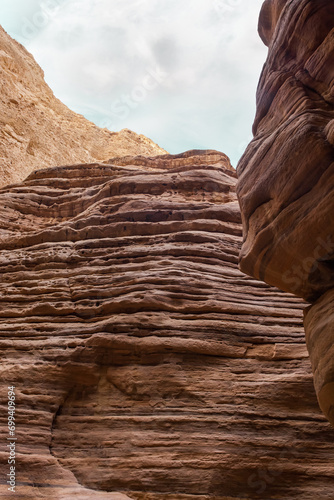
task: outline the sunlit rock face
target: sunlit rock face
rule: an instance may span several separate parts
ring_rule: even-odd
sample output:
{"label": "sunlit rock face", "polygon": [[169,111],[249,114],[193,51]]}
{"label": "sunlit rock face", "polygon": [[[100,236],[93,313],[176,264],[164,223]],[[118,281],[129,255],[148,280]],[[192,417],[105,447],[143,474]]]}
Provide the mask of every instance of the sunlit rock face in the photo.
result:
{"label": "sunlit rock face", "polygon": [[[102,163],[39,170],[20,185],[0,190],[0,243],[1,285],[0,332],[2,396],[6,400],[7,385],[16,385],[17,405],[18,492],[28,498],[81,499],[95,498],[148,500],[227,499],[313,499],[316,491],[330,499],[334,482],[332,454],[333,431],[318,409],[302,325],[303,301],[245,275],[237,268],[242,239],[241,220],[235,192],[236,174],[225,155],[214,151],[196,151],[174,156],[118,158]],[[2,457],[1,474],[4,478],[8,467],[5,453]]]}
{"label": "sunlit rock face", "polygon": [[314,372],[314,379],[320,406],[333,424],[334,386],[334,375],[332,358],[334,341],[333,320],[334,256],[334,148],[334,90],[333,86],[334,66],[334,3],[322,0],[278,1],[271,0],[264,3],[260,17],[259,30],[262,39],[268,46],[268,56],[260,80],[257,95],[257,112],[254,125],[254,138],[248,147],[238,166],[238,194],[243,222],[244,239],[240,256],[240,269],[246,273],[316,304],[307,311],[305,318],[306,337]]}
{"label": "sunlit rock face", "polygon": [[59,165],[106,160],[112,156],[137,155],[158,155],[166,152],[149,139],[126,129],[118,133],[99,128],[82,116],[72,111],[56,98],[44,79],[44,73],[32,56],[25,48],[10,37],[0,26],[0,69],[1,73],[0,84],[0,186],[22,181],[34,170]]}

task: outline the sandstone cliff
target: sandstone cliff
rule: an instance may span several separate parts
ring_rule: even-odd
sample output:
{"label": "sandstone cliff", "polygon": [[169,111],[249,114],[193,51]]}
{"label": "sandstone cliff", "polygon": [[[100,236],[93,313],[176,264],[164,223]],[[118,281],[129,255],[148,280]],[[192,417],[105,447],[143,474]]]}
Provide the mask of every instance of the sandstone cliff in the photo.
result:
{"label": "sandstone cliff", "polygon": [[261,279],[304,298],[312,300],[334,286],[331,256],[334,252],[334,222],[331,212],[333,205],[333,182],[334,176],[332,127],[334,123],[333,70],[334,57],[333,52],[334,3],[321,0],[304,0],[288,3],[275,0],[266,0],[260,18],[260,34],[269,47],[269,54],[260,79],[257,96],[257,112],[254,125],[255,136],[238,165],[238,192],[244,224],[244,242],[241,254],[241,269]]}
{"label": "sandstone cliff", "polygon": [[[0,225],[1,302],[0,315],[2,442],[7,438],[6,415],[7,385],[16,385],[17,488],[20,498],[173,500],[284,499],[332,499],[334,480],[334,465],[331,459],[334,433],[318,409],[302,325],[303,301],[248,277],[237,269],[242,237],[240,214],[235,192],[236,175],[225,155],[211,151],[153,158],[117,158],[108,162],[41,170],[30,175],[24,183],[0,191],[1,214]],[[7,452],[1,451],[1,479],[8,472]],[[1,494],[6,498],[6,485],[1,484]]]}
{"label": "sandstone cliff", "polygon": [[15,41],[0,27],[0,68],[1,72],[0,85],[0,186],[21,181],[34,170],[58,165],[107,160],[113,156],[136,155],[158,155],[166,152],[150,140],[126,129],[118,133],[99,128],[81,116],[70,110],[56,98],[44,80],[43,72],[29,52],[25,48]]}
{"label": "sandstone cliff", "polygon": [[259,31],[263,40],[269,47],[268,57],[260,79],[257,96],[257,112],[254,125],[255,136],[238,165],[238,190],[244,229],[244,241],[241,253],[240,268],[247,273],[316,304],[308,312],[305,319],[306,337],[315,375],[315,384],[321,407],[334,425],[334,372],[333,368],[334,340],[333,326],[334,298],[334,221],[333,217],[334,199],[334,72],[334,2],[319,0],[303,0],[297,1],[265,0],[260,17]]}

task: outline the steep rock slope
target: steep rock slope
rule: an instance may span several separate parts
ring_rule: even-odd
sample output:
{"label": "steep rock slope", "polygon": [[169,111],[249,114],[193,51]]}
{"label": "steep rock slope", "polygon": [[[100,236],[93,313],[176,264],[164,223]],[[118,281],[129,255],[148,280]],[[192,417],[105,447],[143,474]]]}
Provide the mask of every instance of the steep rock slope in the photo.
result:
{"label": "steep rock slope", "polygon": [[333,356],[334,334],[333,330],[334,290],[334,102],[334,3],[322,0],[303,0],[297,1],[267,0],[263,6],[260,18],[259,31],[262,38],[269,48],[268,58],[259,83],[257,98],[257,111],[254,127],[254,137],[238,166],[238,190],[244,229],[244,241],[241,253],[240,266],[243,271],[316,304],[308,310],[305,318],[306,338],[312,362],[320,406],[334,425],[334,381]]}
{"label": "steep rock slope", "polygon": [[[261,499],[332,499],[334,480],[332,453],[333,432],[317,407],[302,326],[303,301],[248,277],[237,269],[242,236],[239,210],[235,192],[236,176],[225,154],[209,151],[154,158],[119,158],[102,163],[41,170],[30,175],[24,183],[0,191],[0,259],[2,279],[0,285],[1,411],[3,443],[7,436],[6,417],[7,386],[16,386],[17,490],[24,498],[80,499],[99,498],[148,500]],[[1,451],[1,479],[8,472],[7,451]],[[2,484],[1,494],[6,498],[6,485]]]}
{"label": "steep rock slope", "polygon": [[79,163],[105,160],[113,156],[136,155],[157,155],[167,153],[148,138],[125,129],[118,133],[100,128],[69,109],[56,98],[44,80],[44,74],[30,53],[22,46],[10,37],[0,26],[0,68],[1,72],[0,87],[0,186],[21,181],[36,169],[72,163]]}

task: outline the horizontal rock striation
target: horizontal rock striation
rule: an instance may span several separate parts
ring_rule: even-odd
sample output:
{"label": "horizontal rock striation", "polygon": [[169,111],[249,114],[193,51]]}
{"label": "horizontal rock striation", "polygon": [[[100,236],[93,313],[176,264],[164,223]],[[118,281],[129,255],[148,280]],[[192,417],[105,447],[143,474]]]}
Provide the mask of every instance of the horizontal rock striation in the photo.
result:
{"label": "horizontal rock striation", "polygon": [[238,190],[244,229],[244,239],[240,259],[240,267],[246,273],[316,304],[305,315],[306,338],[314,373],[314,380],[320,406],[334,426],[334,375],[332,360],[334,339],[333,328],[334,250],[334,89],[333,85],[334,51],[334,3],[321,0],[304,0],[296,1],[268,0],[264,3],[260,17],[259,31],[262,38],[269,48],[268,57],[260,79],[257,96],[257,111],[254,126],[255,137],[248,147],[238,166]]}
{"label": "horizontal rock striation", "polygon": [[[174,156],[121,158],[102,163],[47,169],[34,172],[24,183],[0,190],[0,263],[1,267],[0,308],[1,389],[3,442],[7,438],[6,417],[7,385],[16,385],[17,490],[23,498],[98,498],[147,500],[232,499],[332,499],[334,467],[331,461],[333,432],[319,411],[312,383],[311,367],[305,346],[302,324],[303,301],[244,275],[237,267],[242,237],[240,215],[235,193],[236,175],[225,155],[214,151],[196,151]],[[1,479],[8,472],[7,453],[1,450]]]}
{"label": "horizontal rock striation", "polygon": [[106,160],[113,156],[136,155],[157,155],[167,153],[148,138],[125,129],[118,133],[97,127],[82,116],[72,111],[56,98],[44,80],[44,73],[32,56],[25,48],[10,37],[0,26],[0,68],[1,72],[0,89],[0,186],[22,181],[35,169],[50,167],[72,163],[86,163]]}

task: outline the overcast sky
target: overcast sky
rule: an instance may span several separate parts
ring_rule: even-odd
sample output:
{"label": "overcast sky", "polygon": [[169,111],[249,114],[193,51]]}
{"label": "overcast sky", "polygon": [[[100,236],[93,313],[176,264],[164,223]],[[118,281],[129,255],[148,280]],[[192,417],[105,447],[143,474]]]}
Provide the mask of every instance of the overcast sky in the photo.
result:
{"label": "overcast sky", "polygon": [[234,167],[251,137],[251,128],[255,112],[255,94],[257,84],[267,51],[257,33],[258,17],[263,0],[0,0],[0,21],[3,27],[32,53],[45,72],[45,78],[57,97],[75,111],[82,114],[100,126],[105,126],[115,131],[128,128],[148,136],[171,153],[178,153],[190,149],[218,149],[228,154]]}

